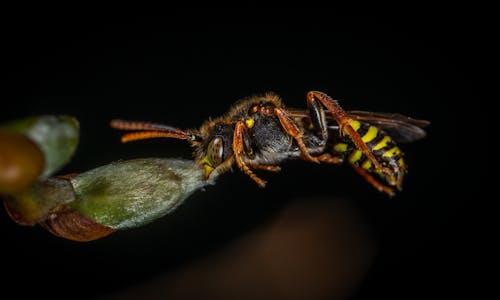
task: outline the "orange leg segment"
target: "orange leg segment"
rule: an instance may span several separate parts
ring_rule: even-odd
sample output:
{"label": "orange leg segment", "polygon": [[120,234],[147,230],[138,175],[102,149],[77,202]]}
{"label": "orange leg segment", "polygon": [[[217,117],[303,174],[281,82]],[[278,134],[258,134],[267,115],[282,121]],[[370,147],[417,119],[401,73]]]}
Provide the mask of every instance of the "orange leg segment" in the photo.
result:
{"label": "orange leg segment", "polygon": [[247,128],[243,121],[238,121],[235,126],[233,138],[233,148],[234,156],[236,163],[240,169],[259,185],[259,187],[265,187],[266,182],[258,177],[242,159],[241,155],[245,153],[243,135]]}
{"label": "orange leg segment", "polygon": [[371,184],[378,190],[387,194],[391,197],[395,195],[395,193],[393,189],[385,185],[384,185],[377,180],[370,174],[364,169],[361,167],[351,164],[356,171]]}
{"label": "orange leg segment", "polygon": [[282,169],[278,166],[270,165],[258,165],[252,164],[248,166],[253,169],[263,170],[273,172],[280,172],[281,170]]}
{"label": "orange leg segment", "polygon": [[321,162],[333,164],[339,164],[343,162],[343,159],[339,157],[333,156],[332,155],[328,153],[325,153],[318,156],[317,155],[317,159]]}

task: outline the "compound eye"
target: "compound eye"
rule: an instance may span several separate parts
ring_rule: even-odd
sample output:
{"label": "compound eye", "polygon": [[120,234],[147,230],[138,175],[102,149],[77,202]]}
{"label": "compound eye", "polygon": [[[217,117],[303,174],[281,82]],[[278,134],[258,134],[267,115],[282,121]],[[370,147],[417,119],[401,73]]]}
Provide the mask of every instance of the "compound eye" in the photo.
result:
{"label": "compound eye", "polygon": [[211,165],[211,166],[215,167],[222,163],[222,161],[224,150],[223,141],[221,137],[215,137],[209,144],[207,149],[207,153],[206,155],[207,159]]}

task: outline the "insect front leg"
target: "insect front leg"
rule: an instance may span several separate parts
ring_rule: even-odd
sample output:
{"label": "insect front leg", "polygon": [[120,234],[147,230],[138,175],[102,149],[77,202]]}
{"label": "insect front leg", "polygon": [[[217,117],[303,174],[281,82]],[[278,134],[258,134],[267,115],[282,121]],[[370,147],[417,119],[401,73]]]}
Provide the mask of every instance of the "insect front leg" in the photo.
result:
{"label": "insect front leg", "polygon": [[266,182],[257,176],[243,160],[242,157],[243,155],[247,155],[247,151],[245,149],[246,145],[249,145],[249,139],[247,131],[247,125],[242,121],[238,121],[235,125],[233,139],[233,148],[234,156],[237,166],[261,187],[265,187]]}
{"label": "insect front leg", "polygon": [[311,91],[307,93],[307,101],[310,108],[319,106],[319,103],[326,107],[339,126],[340,133],[347,135],[358,149],[372,162],[375,169],[390,176],[394,176],[394,172],[388,168],[381,165],[367,145],[362,139],[358,132],[354,129],[352,125],[355,121],[348,117],[345,111],[341,108],[339,104],[329,96],[324,93],[317,91]]}

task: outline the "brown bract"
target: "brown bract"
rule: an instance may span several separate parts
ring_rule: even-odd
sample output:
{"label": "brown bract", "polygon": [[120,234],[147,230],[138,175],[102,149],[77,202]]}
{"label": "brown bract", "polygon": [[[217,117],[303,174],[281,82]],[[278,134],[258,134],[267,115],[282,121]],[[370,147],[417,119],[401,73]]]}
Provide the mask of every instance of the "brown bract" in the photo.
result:
{"label": "brown bract", "polygon": [[51,215],[44,221],[39,224],[53,234],[57,236],[75,241],[84,242],[95,240],[106,236],[116,231],[116,230],[97,223],[83,214],[67,206],[63,206],[63,207]]}

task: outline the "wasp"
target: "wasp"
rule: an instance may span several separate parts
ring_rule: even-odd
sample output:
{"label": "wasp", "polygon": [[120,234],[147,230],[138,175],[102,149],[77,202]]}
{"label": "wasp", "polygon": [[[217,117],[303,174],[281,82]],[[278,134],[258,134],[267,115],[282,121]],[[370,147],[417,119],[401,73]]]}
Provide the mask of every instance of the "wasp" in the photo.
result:
{"label": "wasp", "polygon": [[286,108],[278,94],[272,93],[248,97],[239,101],[223,116],[205,121],[199,129],[181,129],[156,123],[118,120],[111,120],[111,126],[116,129],[132,131],[122,135],[121,142],[127,142],[153,138],[172,138],[186,140],[194,149],[194,161],[204,170],[206,181],[230,170],[234,164],[262,188],[267,182],[255,174],[254,170],[280,171],[280,163],[290,159],[300,159],[315,163],[339,164],[347,161],[361,176],[378,190],[391,196],[395,195],[395,190],[401,190],[404,177],[407,171],[403,153],[397,143],[409,143],[425,137],[426,133],[424,129],[430,122],[405,116],[400,114],[362,111],[344,111],[338,102],[325,93],[317,91],[309,91],[306,96],[307,109]]}

